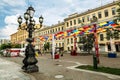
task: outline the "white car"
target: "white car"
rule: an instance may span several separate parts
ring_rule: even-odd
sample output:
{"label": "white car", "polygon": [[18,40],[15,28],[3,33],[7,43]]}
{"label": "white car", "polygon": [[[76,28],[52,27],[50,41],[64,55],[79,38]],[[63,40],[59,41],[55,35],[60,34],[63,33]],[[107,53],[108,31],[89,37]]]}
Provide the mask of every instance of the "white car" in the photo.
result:
{"label": "white car", "polygon": [[21,48],[19,55],[21,57],[25,57],[25,48]]}

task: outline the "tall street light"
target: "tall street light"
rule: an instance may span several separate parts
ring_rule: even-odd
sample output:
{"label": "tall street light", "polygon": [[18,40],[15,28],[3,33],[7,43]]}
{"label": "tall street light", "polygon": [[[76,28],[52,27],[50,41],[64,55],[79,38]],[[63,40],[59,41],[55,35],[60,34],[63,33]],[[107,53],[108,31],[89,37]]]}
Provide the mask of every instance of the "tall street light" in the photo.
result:
{"label": "tall street light", "polygon": [[[33,41],[32,34],[36,29],[38,29],[36,25],[35,27],[35,19],[34,21],[33,16],[35,11],[33,7],[31,5],[30,8],[29,6],[27,10],[24,14],[24,19],[26,20],[25,25],[26,26],[21,26],[22,22],[22,20],[21,15],[19,18],[18,16],[19,29],[24,30],[26,30],[28,33],[28,38],[26,40],[28,43],[25,50],[25,58],[23,60],[23,64],[24,64],[22,68],[24,71],[29,73],[34,72],[38,72],[39,70],[38,66],[35,64],[38,62],[36,58],[35,57],[35,50],[33,45],[32,44]],[[42,15],[40,18],[39,16],[40,27],[38,28],[42,27],[43,19]]]}

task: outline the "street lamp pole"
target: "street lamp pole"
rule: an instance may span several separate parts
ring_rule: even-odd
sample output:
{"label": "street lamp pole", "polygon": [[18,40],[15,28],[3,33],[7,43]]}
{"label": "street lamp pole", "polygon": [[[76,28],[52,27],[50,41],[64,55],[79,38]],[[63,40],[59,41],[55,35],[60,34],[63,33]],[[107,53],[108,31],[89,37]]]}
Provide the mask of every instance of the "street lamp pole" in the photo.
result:
{"label": "street lamp pole", "polygon": [[[18,16],[19,29],[24,30],[26,30],[28,33],[28,38],[26,40],[28,43],[25,50],[25,57],[23,61],[23,65],[24,64],[22,68],[24,71],[29,73],[34,72],[38,72],[39,70],[37,65],[35,64],[38,62],[36,58],[35,57],[35,50],[33,45],[32,44],[33,41],[32,34],[33,33],[35,29],[39,29],[35,26],[35,20],[33,19],[33,15],[35,11],[33,7],[30,6],[30,8],[29,6],[27,10],[24,14],[24,19],[26,20],[25,25],[26,26],[21,26],[22,20],[21,15],[19,18]],[[42,15],[40,18],[39,16],[40,27],[42,27],[43,19]]]}

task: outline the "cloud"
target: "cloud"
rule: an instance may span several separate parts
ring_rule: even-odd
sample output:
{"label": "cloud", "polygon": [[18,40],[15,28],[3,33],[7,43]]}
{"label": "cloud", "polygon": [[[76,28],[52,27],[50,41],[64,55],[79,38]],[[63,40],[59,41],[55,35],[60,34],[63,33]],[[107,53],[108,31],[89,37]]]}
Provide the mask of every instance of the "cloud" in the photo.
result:
{"label": "cloud", "polygon": [[[53,1],[49,0],[43,0],[41,3],[40,0],[29,0],[30,3],[30,5],[31,3],[35,10],[35,15],[34,20],[35,18],[36,23],[39,23],[39,20],[38,19],[41,14],[43,15],[44,19],[43,25],[47,25],[50,26],[50,25],[58,23],[58,21],[63,21],[64,19],[64,18],[68,17],[68,15],[72,14],[77,12],[80,13],[89,9],[97,7],[99,5],[100,7],[100,2],[96,0],[90,0],[92,1],[86,0],[51,0]],[[5,26],[1,29],[0,30],[0,38],[5,37],[9,38],[8,37],[9,35],[17,31],[18,24],[17,22],[17,18],[21,13],[23,17],[23,15],[27,8],[29,4],[28,3],[26,0],[0,0],[0,13],[3,15],[0,15],[0,17],[2,16],[6,16],[5,19],[3,19],[5,23]],[[107,1],[103,1],[103,3],[107,2],[107,3],[113,0],[105,0]],[[2,21],[1,25],[3,23]]]}
{"label": "cloud", "polygon": [[10,39],[10,35],[16,32],[18,27],[19,26],[12,24],[10,24],[6,26],[1,30],[0,29],[1,35],[0,33],[0,38],[3,38]]}
{"label": "cloud", "polygon": [[18,15],[6,16],[5,18],[5,22],[7,25],[12,24],[17,24],[17,19],[19,15],[17,14]]}
{"label": "cloud", "polygon": [[72,4],[74,0],[63,0],[66,2],[71,4],[71,2]]}
{"label": "cloud", "polygon": [[[19,0],[1,0],[0,5],[3,5],[3,6],[5,5],[6,6],[6,4],[10,6],[16,7],[15,6],[21,6],[26,4],[24,0],[21,0],[20,2]],[[19,2],[18,1],[19,1]]]}
{"label": "cloud", "polygon": [[6,26],[0,30],[1,34],[0,33],[0,38],[5,38],[10,39],[10,37],[9,36],[17,31],[18,26],[17,19],[19,15],[19,14],[16,15],[6,16],[5,19]]}

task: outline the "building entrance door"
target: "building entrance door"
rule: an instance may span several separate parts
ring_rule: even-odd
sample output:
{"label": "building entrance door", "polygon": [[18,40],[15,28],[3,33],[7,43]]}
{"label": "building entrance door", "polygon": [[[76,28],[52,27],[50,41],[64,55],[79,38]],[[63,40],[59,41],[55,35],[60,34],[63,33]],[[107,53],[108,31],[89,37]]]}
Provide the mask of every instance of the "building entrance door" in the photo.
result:
{"label": "building entrance door", "polygon": [[119,52],[120,52],[120,44],[115,44],[116,51]]}

